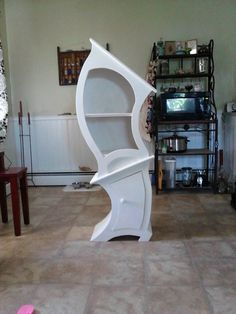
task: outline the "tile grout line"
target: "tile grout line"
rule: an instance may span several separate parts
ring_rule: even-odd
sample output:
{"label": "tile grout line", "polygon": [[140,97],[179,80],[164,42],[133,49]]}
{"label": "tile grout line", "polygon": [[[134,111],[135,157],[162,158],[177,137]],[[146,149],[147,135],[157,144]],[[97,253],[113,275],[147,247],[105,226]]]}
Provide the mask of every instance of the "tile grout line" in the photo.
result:
{"label": "tile grout line", "polygon": [[[208,306],[208,308],[211,314],[215,314],[214,313],[213,307],[208,297],[208,294],[203,283],[200,273],[195,263],[189,248],[186,242],[187,242],[185,239],[184,244],[185,248],[188,255],[190,259],[191,264],[194,270],[198,276],[199,280],[199,284],[201,288],[203,293],[204,293],[204,298]],[[187,240],[192,242],[194,242],[191,240]]]}

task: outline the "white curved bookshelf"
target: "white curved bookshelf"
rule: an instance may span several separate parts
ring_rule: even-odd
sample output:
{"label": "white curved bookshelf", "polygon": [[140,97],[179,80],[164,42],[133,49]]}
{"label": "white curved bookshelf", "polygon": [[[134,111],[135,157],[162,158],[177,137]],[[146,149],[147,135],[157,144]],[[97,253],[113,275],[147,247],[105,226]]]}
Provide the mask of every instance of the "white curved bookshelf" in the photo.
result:
{"label": "white curved bookshelf", "polygon": [[90,183],[100,184],[107,192],[111,200],[112,207],[108,216],[95,227],[91,240],[96,241],[107,241],[115,237],[125,235],[134,235],[139,237],[140,241],[148,241],[152,235],[150,222],[152,191],[148,172],[150,160],[155,156],[150,156],[142,139],[139,132],[139,115],[141,107],[146,97],[152,92],[157,91],[97,43],[91,39],[92,48],[89,56],[84,64],[78,81],[76,95],[76,107],[78,122],[82,133],[88,145],[95,156],[98,164],[98,171]]}
{"label": "white curved bookshelf", "polygon": [[121,117],[131,117],[132,115],[132,113],[92,113],[90,114],[85,114],[85,117],[88,118],[104,118]]}

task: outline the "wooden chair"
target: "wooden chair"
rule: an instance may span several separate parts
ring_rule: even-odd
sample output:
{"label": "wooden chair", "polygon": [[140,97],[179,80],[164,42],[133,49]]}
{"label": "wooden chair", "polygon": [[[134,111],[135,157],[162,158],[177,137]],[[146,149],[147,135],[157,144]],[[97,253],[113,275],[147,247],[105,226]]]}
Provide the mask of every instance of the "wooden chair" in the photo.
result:
{"label": "wooden chair", "polygon": [[0,199],[2,222],[4,223],[8,223],[8,216],[6,194],[6,183],[10,183],[13,217],[15,236],[21,236],[21,229],[20,206],[20,202],[19,191],[18,186],[20,185],[21,196],[23,216],[24,220],[24,224],[27,225],[30,223],[29,212],[28,194],[27,183],[27,167],[12,167],[5,171],[4,158],[4,153],[0,151]]}

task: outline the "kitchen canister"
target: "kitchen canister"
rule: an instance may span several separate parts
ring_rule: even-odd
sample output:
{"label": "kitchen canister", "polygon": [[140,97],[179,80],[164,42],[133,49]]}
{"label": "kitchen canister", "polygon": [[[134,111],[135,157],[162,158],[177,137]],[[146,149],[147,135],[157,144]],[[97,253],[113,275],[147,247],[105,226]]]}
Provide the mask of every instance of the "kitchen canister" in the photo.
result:
{"label": "kitchen canister", "polygon": [[176,184],[176,159],[173,157],[169,157],[164,160],[165,167],[165,178],[166,188],[169,189],[174,189]]}

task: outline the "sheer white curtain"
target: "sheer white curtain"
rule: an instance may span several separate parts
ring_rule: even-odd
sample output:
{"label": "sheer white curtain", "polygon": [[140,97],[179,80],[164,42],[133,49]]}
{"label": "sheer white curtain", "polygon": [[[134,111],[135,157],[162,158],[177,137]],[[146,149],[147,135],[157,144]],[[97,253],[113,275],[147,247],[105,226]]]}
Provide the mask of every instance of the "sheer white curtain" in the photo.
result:
{"label": "sheer white curtain", "polygon": [[4,67],[3,54],[1,40],[0,43],[0,143],[4,142],[5,138],[6,138],[7,128],[8,108],[7,96],[6,85],[5,72]]}

